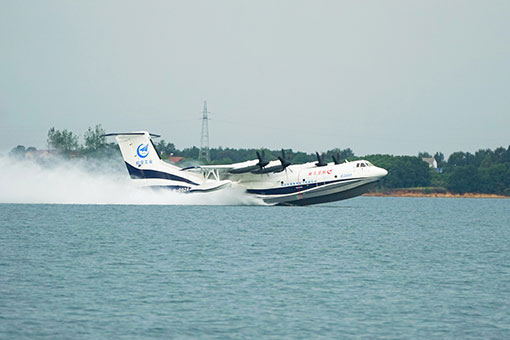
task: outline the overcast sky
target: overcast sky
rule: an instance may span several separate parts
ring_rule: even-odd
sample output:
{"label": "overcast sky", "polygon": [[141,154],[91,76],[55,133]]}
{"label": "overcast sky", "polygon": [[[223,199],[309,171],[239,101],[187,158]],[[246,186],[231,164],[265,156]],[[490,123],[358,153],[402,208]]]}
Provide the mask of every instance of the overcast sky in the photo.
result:
{"label": "overcast sky", "polygon": [[207,100],[212,119],[209,123],[210,146],[287,148],[309,151],[351,147],[357,155],[380,153],[416,155],[419,151],[437,152],[470,151],[510,145],[510,1],[239,1],[0,1],[0,150],[7,151],[18,144],[45,148],[48,128],[68,129],[81,135],[90,126],[101,124],[109,132],[149,130],[182,148],[200,144],[202,104]]}

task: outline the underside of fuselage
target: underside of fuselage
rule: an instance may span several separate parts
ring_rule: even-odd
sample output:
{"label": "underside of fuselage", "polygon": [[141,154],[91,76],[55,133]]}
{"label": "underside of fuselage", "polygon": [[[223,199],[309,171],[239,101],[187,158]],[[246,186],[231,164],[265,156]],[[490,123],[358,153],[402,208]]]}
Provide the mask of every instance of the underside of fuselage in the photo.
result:
{"label": "underside of fuselage", "polygon": [[338,180],[327,182],[317,183],[312,186],[308,185],[300,185],[288,188],[278,188],[261,191],[257,190],[247,190],[248,193],[253,194],[262,199],[268,204],[283,205],[310,205],[331,202],[359,196],[366,192],[375,186],[376,180],[364,178],[357,178],[353,179]]}
{"label": "underside of fuselage", "polygon": [[[253,193],[253,190],[247,189],[246,194],[262,199],[266,204],[282,206],[305,206],[338,201],[356,197],[366,193],[376,185],[377,181],[367,182],[359,180],[355,180],[348,183],[340,183],[328,184],[321,186],[317,186],[314,188],[287,194],[267,194],[263,195]],[[224,190],[233,186],[227,183],[223,183],[220,185],[212,185],[204,187],[196,187],[194,188],[186,187],[154,185],[143,186],[151,189],[165,190],[165,189],[188,194],[205,193]]]}
{"label": "underside of fuselage", "polygon": [[367,192],[376,186],[376,182],[372,182],[370,183],[366,183],[356,187],[342,191],[334,193],[305,198],[305,197],[295,200],[288,201],[275,204],[281,206],[305,206],[324,203],[328,203],[347,199],[356,197],[361,195]]}

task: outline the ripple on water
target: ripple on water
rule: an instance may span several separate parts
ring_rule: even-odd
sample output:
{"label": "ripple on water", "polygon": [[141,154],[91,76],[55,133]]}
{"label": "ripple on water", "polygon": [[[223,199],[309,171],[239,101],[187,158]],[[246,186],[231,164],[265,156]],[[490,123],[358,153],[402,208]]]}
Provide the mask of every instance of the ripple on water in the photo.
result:
{"label": "ripple on water", "polygon": [[1,205],[0,290],[0,338],[167,338],[355,338],[510,338],[510,200],[361,197],[324,206],[298,207],[42,205]]}

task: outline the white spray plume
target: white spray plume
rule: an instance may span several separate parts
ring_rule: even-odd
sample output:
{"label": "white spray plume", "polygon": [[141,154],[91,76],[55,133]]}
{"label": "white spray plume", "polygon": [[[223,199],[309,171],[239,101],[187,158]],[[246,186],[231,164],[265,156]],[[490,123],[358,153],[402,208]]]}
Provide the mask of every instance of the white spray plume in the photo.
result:
{"label": "white spray plume", "polygon": [[262,200],[246,194],[244,189],[235,187],[209,193],[181,193],[169,190],[153,190],[145,188],[137,188],[129,177],[126,169],[122,169],[108,161],[101,163],[97,161],[73,160],[65,160],[53,159],[51,164],[40,164],[36,162],[27,160],[19,160],[5,156],[0,156],[0,203],[44,203],[67,204],[126,204],[147,205],[151,204],[166,205],[264,205]]}

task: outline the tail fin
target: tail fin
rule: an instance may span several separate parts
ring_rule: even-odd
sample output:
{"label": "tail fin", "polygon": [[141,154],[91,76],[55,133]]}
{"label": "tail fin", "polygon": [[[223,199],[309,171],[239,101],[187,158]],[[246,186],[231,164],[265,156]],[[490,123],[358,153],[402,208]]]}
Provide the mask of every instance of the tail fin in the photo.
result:
{"label": "tail fin", "polygon": [[201,177],[194,174],[181,172],[181,168],[172,165],[163,161],[157,151],[152,141],[151,136],[156,137],[160,136],[152,134],[145,131],[140,132],[122,133],[111,133],[103,136],[115,136],[117,142],[120,148],[122,155],[131,178],[136,179],[144,179],[149,180],[147,185],[179,187],[189,187],[199,185],[202,181]]}
{"label": "tail fin", "polygon": [[161,161],[161,159],[152,142],[151,136],[160,137],[157,135],[147,133],[149,132],[141,131],[143,132],[119,133],[110,133],[103,136],[115,136],[125,162],[130,165],[137,168],[141,167],[143,165],[147,165],[143,169],[152,168]]}

